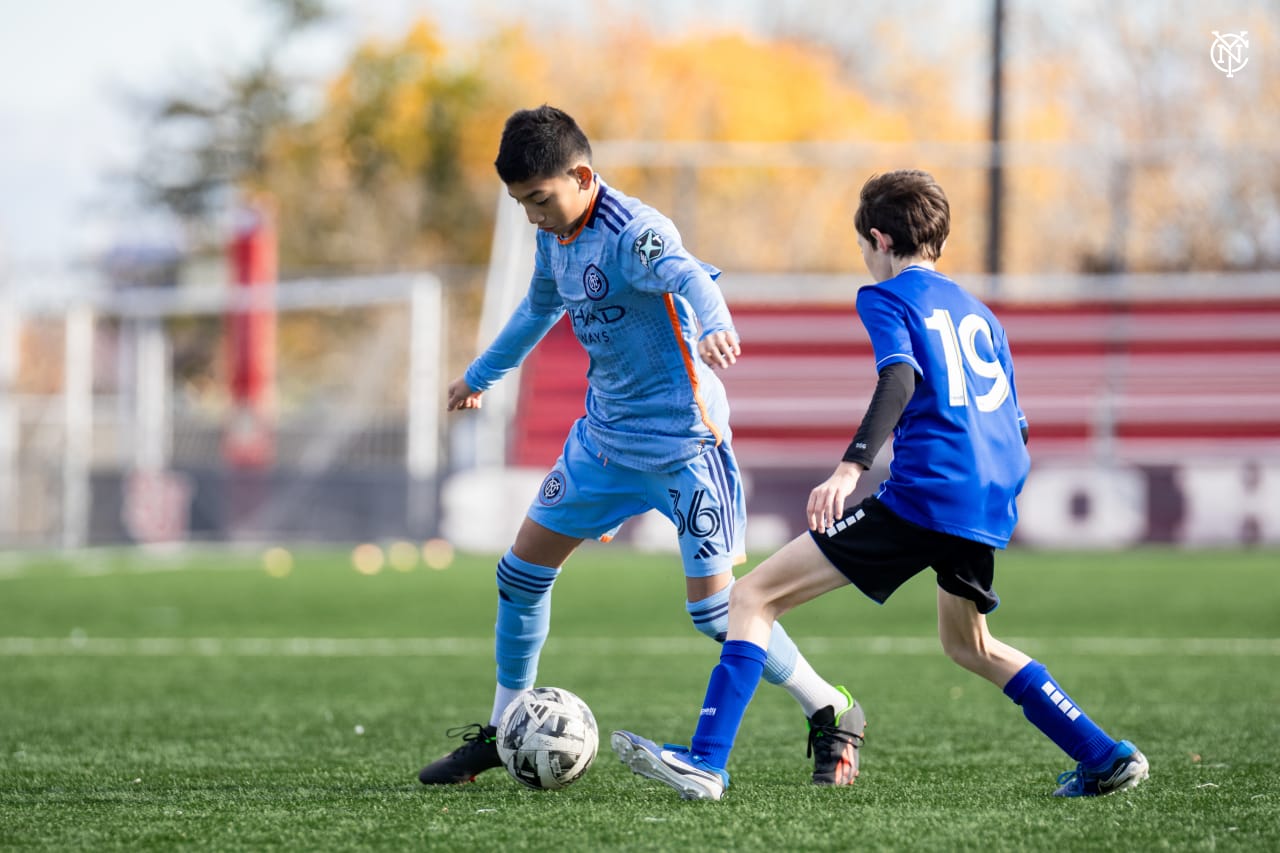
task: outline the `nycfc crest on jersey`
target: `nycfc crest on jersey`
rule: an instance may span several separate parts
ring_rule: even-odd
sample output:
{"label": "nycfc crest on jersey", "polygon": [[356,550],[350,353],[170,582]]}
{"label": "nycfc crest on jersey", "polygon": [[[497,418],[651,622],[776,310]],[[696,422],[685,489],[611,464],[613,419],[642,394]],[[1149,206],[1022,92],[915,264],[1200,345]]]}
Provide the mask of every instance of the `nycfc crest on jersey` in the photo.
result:
{"label": "nycfc crest on jersey", "polygon": [[608,280],[604,273],[594,264],[588,264],[583,274],[584,291],[588,299],[595,301],[601,300],[607,296],[609,289]]}

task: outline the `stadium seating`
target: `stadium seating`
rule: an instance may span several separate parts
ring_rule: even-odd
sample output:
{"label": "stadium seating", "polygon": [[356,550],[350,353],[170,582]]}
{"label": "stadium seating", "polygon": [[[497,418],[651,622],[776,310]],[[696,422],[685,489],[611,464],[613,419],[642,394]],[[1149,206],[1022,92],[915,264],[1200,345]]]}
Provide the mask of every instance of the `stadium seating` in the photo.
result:
{"label": "stadium seating", "polygon": [[[1119,302],[1061,305],[994,305],[1012,343],[1020,401],[1030,422],[1035,459],[1171,463],[1189,457],[1274,455],[1280,447],[1280,299],[1219,302]],[[875,382],[869,342],[850,305],[733,304],[732,308],[745,352],[737,365],[721,374],[730,396],[735,447],[743,467],[827,468],[841,455],[862,416]],[[546,468],[557,457],[569,424],[582,413],[587,359],[562,320],[528,359],[522,372],[511,459],[515,464]]]}

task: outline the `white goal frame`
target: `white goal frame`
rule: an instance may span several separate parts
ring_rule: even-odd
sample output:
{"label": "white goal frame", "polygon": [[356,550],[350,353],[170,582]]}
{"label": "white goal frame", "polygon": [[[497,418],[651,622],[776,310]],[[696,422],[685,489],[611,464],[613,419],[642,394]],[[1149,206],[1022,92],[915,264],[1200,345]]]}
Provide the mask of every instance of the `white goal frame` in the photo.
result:
{"label": "white goal frame", "polygon": [[[259,289],[224,287],[139,288],[52,297],[37,288],[0,287],[0,544],[71,548],[88,545],[94,438],[94,334],[97,319],[116,318],[128,329],[132,359],[129,398],[121,403],[131,437],[131,458],[115,460],[126,470],[162,472],[168,469],[172,444],[172,355],[163,320],[173,317],[225,314],[240,311],[362,308],[404,303],[409,313],[409,361],[407,372],[404,469],[412,482],[431,486],[410,489],[408,515],[423,531],[434,528],[438,511],[438,482],[442,467],[441,405],[447,328],[442,281],[432,273],[286,282]],[[19,471],[20,455],[34,452],[22,446],[23,425],[34,423],[60,432],[57,457],[45,460],[60,471],[60,521],[55,541],[18,541],[14,520],[20,500]],[[55,321],[62,328],[62,372],[60,392],[52,397],[21,396],[15,392],[20,365],[19,332],[27,320]]]}

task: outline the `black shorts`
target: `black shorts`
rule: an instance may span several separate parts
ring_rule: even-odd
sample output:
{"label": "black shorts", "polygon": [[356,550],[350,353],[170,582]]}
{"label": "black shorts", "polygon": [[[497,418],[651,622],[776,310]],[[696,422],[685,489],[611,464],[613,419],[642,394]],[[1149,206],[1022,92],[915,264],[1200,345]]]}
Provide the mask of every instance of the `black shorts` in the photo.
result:
{"label": "black shorts", "polygon": [[992,588],[994,568],[994,548],[986,544],[928,529],[903,520],[873,496],[846,511],[841,523],[850,521],[833,534],[810,531],[814,542],[836,569],[846,576],[861,592],[879,603],[884,603],[894,591],[913,576],[930,567],[936,572],[938,586],[949,593],[973,601],[981,613],[989,613],[999,605],[999,598]]}

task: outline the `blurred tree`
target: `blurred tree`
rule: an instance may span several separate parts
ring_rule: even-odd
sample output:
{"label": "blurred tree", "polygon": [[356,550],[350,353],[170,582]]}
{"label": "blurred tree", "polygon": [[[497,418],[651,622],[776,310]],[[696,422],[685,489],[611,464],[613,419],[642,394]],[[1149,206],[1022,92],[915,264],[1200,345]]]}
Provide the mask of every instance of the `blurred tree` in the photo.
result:
{"label": "blurred tree", "polygon": [[[1207,4],[1189,0],[1066,0],[1058,3],[1006,0],[1006,156],[1004,270],[1017,273],[1280,269],[1280,64],[1268,59],[1280,33],[1280,3],[1228,0]],[[957,248],[983,233],[981,187],[974,181],[979,149],[963,149],[963,143],[982,139],[990,45],[987,30],[992,1],[941,4],[927,0],[903,0],[876,14],[849,14],[843,0],[810,0],[802,4],[776,3],[757,13],[763,30],[833,48],[847,72],[880,102],[908,105],[916,138],[960,143],[931,166],[952,195],[955,232],[946,254],[955,265]],[[1215,33],[1248,33],[1250,64],[1230,79],[1209,59]]]}
{"label": "blurred tree", "polygon": [[266,148],[270,133],[291,120],[292,83],[276,66],[283,47],[296,35],[326,18],[327,11],[323,0],[261,0],[278,22],[260,57],[247,68],[214,80],[186,81],[158,99],[150,106],[145,148],[135,175],[146,199],[170,211],[198,236],[208,235],[216,217],[226,209],[228,192],[246,183],[252,183],[267,171]]}
{"label": "blurred tree", "polygon": [[[1271,44],[1280,29],[1280,5],[1237,2],[1206,5],[1189,0],[1139,0],[1121,5],[1097,0],[1079,0],[1070,4],[1016,3],[1017,48],[1008,72],[1020,140],[1043,153],[1026,168],[1013,198],[1011,245],[1023,269],[1098,272],[1149,272],[1280,267],[1280,164],[1275,156],[1276,116],[1280,114],[1280,67],[1257,62],[1229,80],[1209,58],[1215,30],[1248,31],[1255,45]],[[1030,175],[1050,175],[1052,192],[1037,192]]]}
{"label": "blurred tree", "polygon": [[[468,43],[446,44],[434,23],[422,20],[401,38],[361,45],[305,118],[291,108],[290,86],[269,58],[201,94],[170,98],[159,113],[144,179],[155,198],[193,222],[208,222],[231,186],[269,192],[279,201],[283,273],[368,271],[482,264],[487,256],[494,200],[502,194],[491,165],[502,122],[512,109],[551,101],[577,116],[600,149],[597,165],[607,178],[672,215],[695,252],[731,269],[854,271],[850,219],[860,184],[872,172],[908,166],[933,170],[951,195],[954,227],[945,262],[953,272],[983,268],[988,68],[987,16],[976,6],[904,0],[895,15],[853,16],[836,0],[813,0],[800,15],[790,3],[762,13],[775,35],[688,30],[674,37],[656,32],[648,20],[619,14],[605,32],[580,32],[560,21],[499,28]],[[1005,271],[1017,273],[1099,270],[1197,269],[1280,265],[1280,184],[1274,142],[1280,94],[1275,68],[1259,61],[1229,82],[1208,61],[1210,34],[1222,10],[1204,10],[1190,0],[1044,4],[1009,0],[1008,13]],[[282,40],[323,18],[320,0],[273,0]],[[1229,4],[1260,45],[1278,31],[1280,10],[1234,0]],[[607,140],[644,140],[644,150],[604,144]],[[568,36],[573,49],[551,49]]]}
{"label": "blurred tree", "polygon": [[[855,141],[899,142],[912,138],[910,117],[867,99],[845,75],[834,55],[797,42],[771,42],[734,34],[698,35],[672,41],[659,38],[641,23],[623,21],[608,33],[562,54],[548,55],[543,38],[520,26],[504,30],[450,56],[431,23],[420,22],[401,43],[363,46],[331,87],[315,119],[282,130],[273,137],[264,185],[281,201],[283,258],[335,268],[398,267],[484,262],[490,237],[493,199],[501,190],[491,166],[503,120],[514,109],[551,101],[575,115],[597,144],[609,139],[810,144]],[[725,158],[672,164],[596,159],[606,177],[671,214],[707,259],[739,269],[846,269],[853,239],[850,224],[858,186],[875,164],[831,178],[830,169],[801,149],[745,166]],[[599,73],[602,68],[627,69],[626,73]]]}
{"label": "blurred tree", "polygon": [[464,129],[476,114],[488,86],[475,70],[451,60],[434,27],[425,22],[417,24],[399,44],[362,46],[329,87],[317,116],[279,129],[267,146],[268,169],[253,182],[277,198],[281,209],[281,258],[288,266],[354,270],[419,269],[429,265],[482,263],[487,249],[490,194],[478,192],[466,163],[472,154],[465,148]]}
{"label": "blurred tree", "polygon": [[[919,81],[919,97],[885,105],[862,91],[837,52],[797,40],[769,40],[738,33],[694,33],[675,39],[658,35],[643,19],[618,19],[608,32],[575,42],[574,51],[548,52],[546,33],[520,25],[501,29],[468,45],[446,45],[433,22],[421,20],[401,39],[359,46],[309,117],[295,115],[289,84],[274,60],[283,42],[324,17],[319,0],[271,0],[281,23],[277,43],[248,71],[163,101],[154,116],[153,143],[139,176],[150,197],[184,219],[192,231],[216,243],[217,225],[233,190],[269,193],[279,210],[280,269],[287,278],[319,269],[331,273],[483,264],[489,248],[494,199],[502,192],[491,167],[502,123],[512,110],[550,101],[572,112],[597,143],[612,139],[701,143],[757,143],[782,147],[746,155],[708,149],[651,163],[638,156],[598,162],[605,176],[672,215],[697,253],[724,267],[761,270],[848,270],[853,238],[850,223],[858,187],[870,172],[914,163],[878,162],[875,155],[833,155],[821,144],[898,143],[918,138],[918,128],[978,126]],[[962,264],[975,241],[960,241],[953,256]]]}

